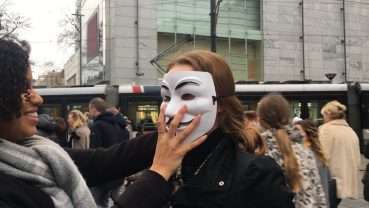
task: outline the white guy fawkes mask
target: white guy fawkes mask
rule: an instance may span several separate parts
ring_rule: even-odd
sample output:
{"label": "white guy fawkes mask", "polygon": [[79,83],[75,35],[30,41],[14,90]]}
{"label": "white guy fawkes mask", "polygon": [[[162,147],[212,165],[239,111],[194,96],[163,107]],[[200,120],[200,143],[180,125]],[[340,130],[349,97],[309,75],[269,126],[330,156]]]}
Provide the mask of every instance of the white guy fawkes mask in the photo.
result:
{"label": "white guy fawkes mask", "polygon": [[212,76],[209,72],[193,71],[182,71],[180,72],[170,72],[164,75],[163,81],[161,87],[161,95],[163,99],[163,103],[167,103],[165,114],[166,120],[165,120],[167,128],[169,128],[169,124],[176,114],[181,106],[185,104],[188,110],[180,123],[176,133],[180,135],[187,125],[189,125],[196,115],[201,115],[201,119],[199,124],[194,130],[186,139],[183,143],[187,143],[200,137],[208,132],[214,125],[217,113],[216,92]]}

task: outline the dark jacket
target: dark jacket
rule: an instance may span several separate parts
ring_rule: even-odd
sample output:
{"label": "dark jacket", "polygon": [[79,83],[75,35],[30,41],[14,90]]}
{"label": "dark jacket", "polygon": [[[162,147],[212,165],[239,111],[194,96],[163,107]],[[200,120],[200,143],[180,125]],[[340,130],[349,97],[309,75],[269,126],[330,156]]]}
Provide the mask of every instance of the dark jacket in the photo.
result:
{"label": "dark jacket", "polygon": [[[208,208],[266,208],[279,207],[284,208],[295,207],[292,201],[293,195],[287,187],[283,172],[279,165],[271,158],[267,156],[257,157],[248,153],[251,160],[249,166],[244,170],[237,172],[237,151],[235,143],[230,135],[224,134],[218,129],[209,135],[206,141],[201,145],[187,154],[184,159],[182,165],[182,176],[185,184],[175,193],[171,200],[171,205],[175,208]],[[239,178],[239,182],[234,181],[235,178]],[[195,171],[199,174],[194,175]]]}
{"label": "dark jacket", "polygon": [[[88,186],[94,186],[102,184],[112,180],[127,176],[139,171],[149,166],[152,162],[157,140],[155,139],[148,140],[147,138],[143,138],[127,140],[117,145],[114,145],[107,149],[102,148],[92,149],[66,149],[69,154],[75,162],[86,181]],[[113,207],[116,208],[161,208],[169,199],[171,192],[171,188],[168,182],[155,172],[148,171],[133,184],[128,187],[122,196],[120,196]],[[0,207],[4,207],[21,208],[25,207],[30,208],[53,208],[55,207],[50,197],[40,189],[24,182],[12,176],[0,173]]]}
{"label": "dark jacket", "polygon": [[127,123],[122,114],[120,113],[118,113],[114,115],[114,118],[116,122],[118,125],[121,136],[120,138],[120,142],[126,139],[130,139],[128,138],[130,137],[128,129],[126,129]]}
{"label": "dark jacket", "polygon": [[114,117],[113,113],[106,111],[104,111],[95,118],[92,126],[90,130],[91,130],[90,139],[90,148],[95,148],[102,147],[106,148],[118,143],[121,141],[121,133],[118,125],[115,118]]}
{"label": "dark jacket", "polygon": [[47,138],[55,142],[56,143],[61,144],[58,137],[57,132],[58,127],[56,123],[52,117],[50,115],[46,114],[42,114],[38,116],[38,122],[36,126],[37,128],[37,135]]}

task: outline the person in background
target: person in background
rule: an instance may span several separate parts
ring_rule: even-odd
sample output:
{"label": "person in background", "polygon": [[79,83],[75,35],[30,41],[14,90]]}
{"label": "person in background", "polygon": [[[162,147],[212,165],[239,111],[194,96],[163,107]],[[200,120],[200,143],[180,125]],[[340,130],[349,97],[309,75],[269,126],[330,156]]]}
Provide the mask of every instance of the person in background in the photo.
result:
{"label": "person in background", "polygon": [[123,114],[119,112],[119,110],[115,107],[110,107],[106,110],[114,114],[114,118],[119,128],[120,132],[120,142],[126,139],[129,139],[129,132],[127,128],[126,129],[127,123],[125,119],[124,120]]}
{"label": "person in background", "polygon": [[[183,143],[187,136],[193,132],[201,118],[197,117],[186,127],[181,135],[169,134],[159,134],[154,141],[132,139],[107,149],[64,149],[47,139],[35,135],[37,131],[38,109],[43,102],[42,97],[32,88],[32,72],[29,59],[30,46],[24,41],[19,41],[12,39],[0,39],[0,96],[0,166],[0,207],[14,208],[18,207],[37,208],[64,208],[68,207],[89,208],[95,208],[96,205],[87,186],[95,186],[122,177],[128,176],[149,166],[149,170],[145,173],[120,196],[113,208],[127,207],[132,208],[162,208],[169,199],[171,191],[169,179],[180,164],[185,154],[203,142],[206,136],[187,144]],[[168,132],[176,132],[177,128],[187,109],[183,107],[174,118]],[[165,130],[164,112],[160,111],[158,127]]]}
{"label": "person in background", "polygon": [[291,128],[290,123],[290,110],[288,101],[281,95],[276,93],[269,93],[261,99],[257,110],[257,114],[259,118],[260,125],[267,130],[262,133],[262,135],[266,142],[267,150],[266,154],[275,159],[276,162],[283,168],[290,188],[295,194],[294,201],[296,208],[327,207],[326,203],[326,199],[313,153],[308,149],[303,146],[303,138],[299,132]]}
{"label": "person in background", "polygon": [[250,127],[255,128],[257,128],[258,124],[256,112],[254,111],[246,111],[245,113],[244,111],[245,126],[246,128]]}
{"label": "person in background", "polygon": [[58,128],[58,126],[55,121],[54,118],[49,115],[45,113],[38,115],[37,130],[37,135],[47,138],[48,138],[58,144],[60,144],[59,138],[58,137],[56,133]]}
{"label": "person in background", "polygon": [[133,134],[132,123],[128,118],[127,116],[122,117],[124,118],[127,124],[127,126],[126,127],[129,133],[129,137],[130,139],[133,138]]}
{"label": "person in background", "polygon": [[138,137],[144,135],[144,130],[141,124],[138,124],[136,128],[137,130],[137,132],[135,136]]}
{"label": "person in background", "polygon": [[314,153],[315,161],[316,161],[319,172],[319,174],[324,192],[326,196],[327,202],[326,201],[327,207],[330,207],[329,203],[329,199],[328,182],[330,175],[328,167],[328,161],[325,153],[319,140],[318,129],[316,125],[314,124],[312,120],[308,119],[303,119],[305,120],[296,121],[294,125],[294,127],[298,129],[301,133],[304,139],[303,142],[304,146],[308,148]]}
{"label": "person in background", "polygon": [[59,139],[60,145],[63,147],[68,147],[68,135],[67,126],[64,118],[60,117],[56,117],[54,118],[56,125],[57,123],[56,134]]}
{"label": "person in background", "polygon": [[343,198],[358,198],[358,190],[359,182],[358,173],[360,165],[360,153],[359,140],[357,135],[345,120],[346,116],[345,112],[347,107],[337,101],[330,101],[321,110],[324,122],[324,124],[319,127],[319,139],[327,155],[331,176],[336,180],[337,188],[337,206]]}
{"label": "person in background", "polygon": [[293,126],[295,126],[296,123],[303,120],[303,119],[300,118],[300,117],[294,116],[296,117],[293,117],[291,124]]}
{"label": "person in background", "polygon": [[[128,138],[128,132],[124,127],[124,129],[127,134],[123,135],[121,130],[123,129],[118,122],[120,118],[123,120],[122,116],[118,114],[118,118],[114,116],[113,112],[108,111],[108,103],[103,99],[98,97],[92,99],[89,103],[89,108],[90,114],[94,120],[93,124],[91,128],[90,143],[90,148],[97,148],[101,147],[106,148],[119,143],[124,139]],[[104,184],[94,187],[90,188],[92,194],[96,202],[96,204],[103,208],[108,207],[110,197],[114,201],[120,196],[122,192],[124,187],[123,183],[125,178],[122,178],[114,180]],[[117,113],[117,111],[114,107],[114,112]]]}
{"label": "person in background", "polygon": [[84,112],[83,114],[87,120],[87,125],[90,130],[93,124],[93,118],[92,120],[91,116],[89,112]]}
{"label": "person in background", "polygon": [[[255,154],[258,156],[264,155],[266,151],[266,144],[264,139],[261,134],[256,128],[250,127],[246,127],[244,131],[246,137],[251,139],[256,142],[255,143],[255,144],[258,148],[255,150]],[[240,147],[244,148],[242,146]],[[239,144],[241,145],[243,144]]]}
{"label": "person in background", "polygon": [[105,100],[101,98],[97,97],[92,99],[89,103],[89,110],[90,116],[94,119],[91,129],[90,127],[91,132],[90,139],[90,147],[93,148],[103,147],[106,148],[118,143],[121,141],[121,137],[120,128],[112,112],[107,111],[108,107],[109,107]]}
{"label": "person in background", "polygon": [[69,112],[68,119],[69,124],[71,128],[70,138],[71,142],[71,147],[73,148],[88,149],[90,146],[90,130],[87,125],[87,120],[86,118],[81,111],[77,110],[73,110]]}

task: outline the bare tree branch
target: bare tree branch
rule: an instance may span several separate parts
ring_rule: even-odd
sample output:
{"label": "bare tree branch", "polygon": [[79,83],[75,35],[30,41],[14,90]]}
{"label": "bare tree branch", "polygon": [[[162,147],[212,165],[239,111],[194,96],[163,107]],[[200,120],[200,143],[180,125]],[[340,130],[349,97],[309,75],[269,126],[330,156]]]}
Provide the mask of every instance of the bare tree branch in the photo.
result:
{"label": "bare tree branch", "polygon": [[65,18],[59,22],[59,24],[60,28],[64,28],[63,29],[58,35],[57,41],[59,46],[64,47],[69,47],[75,44],[76,48],[76,49],[80,47],[79,44],[80,44],[79,37],[80,30],[78,21],[74,16],[70,15],[65,15]]}
{"label": "bare tree branch", "polygon": [[0,6],[0,19],[1,23],[0,34],[0,38],[8,38],[10,37],[15,38],[18,36],[18,32],[21,30],[30,28],[30,22],[29,24],[30,19],[19,15],[20,14],[13,13],[8,11],[8,7],[13,4],[11,4],[10,0],[5,0]]}

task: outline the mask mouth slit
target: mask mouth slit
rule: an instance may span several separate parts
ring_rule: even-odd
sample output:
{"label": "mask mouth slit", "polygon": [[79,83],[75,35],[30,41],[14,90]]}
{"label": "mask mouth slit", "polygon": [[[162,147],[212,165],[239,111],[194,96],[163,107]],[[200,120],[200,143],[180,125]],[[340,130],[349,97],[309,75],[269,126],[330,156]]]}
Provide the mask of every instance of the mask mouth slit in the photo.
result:
{"label": "mask mouth slit", "polygon": [[[187,122],[180,122],[178,126],[179,129],[181,126],[186,126],[192,122],[193,120],[193,119]],[[171,117],[171,119],[170,117],[166,123],[167,128],[169,128],[170,124],[173,119],[173,117]]]}

